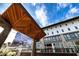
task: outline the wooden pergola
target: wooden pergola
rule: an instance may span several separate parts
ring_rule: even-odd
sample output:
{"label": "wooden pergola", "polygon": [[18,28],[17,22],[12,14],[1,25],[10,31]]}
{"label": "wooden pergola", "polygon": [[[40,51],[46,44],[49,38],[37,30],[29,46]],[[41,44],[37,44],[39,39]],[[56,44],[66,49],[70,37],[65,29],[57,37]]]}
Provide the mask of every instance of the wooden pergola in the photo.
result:
{"label": "wooden pergola", "polygon": [[[10,28],[10,29],[12,28],[30,37],[33,39],[33,45],[32,46],[33,46],[33,49],[32,49],[32,55],[35,55],[36,50],[35,49],[36,49],[36,41],[39,41],[43,36],[45,36],[45,34],[44,31],[39,27],[39,25],[37,24],[32,17],[28,12],[20,3],[14,3],[1,15],[1,18],[3,18],[4,21],[6,21],[6,23],[8,23],[10,25],[10,27],[8,26],[8,28]],[[1,38],[0,41],[3,41]],[[3,44],[0,42],[1,45]],[[7,34],[7,35],[9,35]],[[1,20],[1,19],[0,19]],[[6,32],[5,32],[6,33]],[[5,40],[4,40],[5,41]]]}

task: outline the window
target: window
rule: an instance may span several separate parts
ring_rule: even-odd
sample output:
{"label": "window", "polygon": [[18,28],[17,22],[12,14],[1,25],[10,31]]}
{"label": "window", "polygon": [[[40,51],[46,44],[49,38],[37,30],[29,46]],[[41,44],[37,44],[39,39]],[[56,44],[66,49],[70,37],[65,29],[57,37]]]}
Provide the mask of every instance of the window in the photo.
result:
{"label": "window", "polygon": [[70,31],[70,28],[67,29]]}
{"label": "window", "polygon": [[64,35],[63,35],[66,41],[68,39],[66,34]]}
{"label": "window", "polygon": [[44,40],[46,41],[47,40],[46,36]]}
{"label": "window", "polygon": [[55,46],[55,43],[52,44]]}
{"label": "window", "polygon": [[74,33],[77,38],[79,38],[79,35],[76,33]]}
{"label": "window", "polygon": [[62,31],[63,32],[64,32],[63,28]]}
{"label": "window", "polygon": [[49,35],[49,33],[46,34]]}
{"label": "window", "polygon": [[74,33],[70,33],[69,36],[70,34],[71,39],[76,39],[76,37]]}
{"label": "window", "polygon": [[75,29],[78,29],[77,25],[76,27],[75,25]]}
{"label": "window", "polygon": [[68,33],[70,34],[65,34],[64,37],[66,40],[74,40],[78,38],[78,37],[77,33]]}
{"label": "window", "polygon": [[60,35],[57,35],[56,37],[57,41],[60,41],[61,40]]}
{"label": "window", "polygon": [[66,24],[65,24],[66,26],[68,25]]}
{"label": "window", "polygon": [[54,40],[54,37],[51,37],[51,42],[55,41]]}
{"label": "window", "polygon": [[54,27],[57,28],[57,26]]}
{"label": "window", "polygon": [[78,37],[79,36],[79,32],[77,32]]}
{"label": "window", "polygon": [[46,37],[44,41],[46,45],[48,42],[48,38]]}
{"label": "window", "polygon": [[49,36],[47,41],[50,43],[50,38]]}
{"label": "window", "polygon": [[61,24],[60,27],[62,27]]}
{"label": "window", "polygon": [[71,39],[70,35],[68,33],[67,35],[67,39]]}
{"label": "window", "polygon": [[59,31],[56,32],[59,33]]}
{"label": "window", "polygon": [[52,34],[54,34],[53,31]]}
{"label": "window", "polygon": [[65,40],[70,40],[71,38],[69,34],[65,34],[64,36]]}
{"label": "window", "polygon": [[54,35],[52,38],[52,42],[55,41],[56,41],[56,37]]}
{"label": "window", "polygon": [[46,43],[51,43],[51,42],[50,39],[51,41],[50,37],[47,37]]}
{"label": "window", "polygon": [[48,29],[47,28],[47,30],[48,30]]}

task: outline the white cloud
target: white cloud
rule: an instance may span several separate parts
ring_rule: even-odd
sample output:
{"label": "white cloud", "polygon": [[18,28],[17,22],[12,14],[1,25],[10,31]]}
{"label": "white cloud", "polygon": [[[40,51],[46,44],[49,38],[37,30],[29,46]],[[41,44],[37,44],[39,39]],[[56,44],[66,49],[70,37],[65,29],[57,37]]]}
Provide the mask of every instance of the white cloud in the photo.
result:
{"label": "white cloud", "polygon": [[44,5],[43,4],[40,8],[39,5],[36,9],[35,14],[37,18],[42,25],[42,26],[46,26],[48,23],[47,18],[47,14],[46,16],[47,12]]}
{"label": "white cloud", "polygon": [[77,13],[79,10],[79,9],[75,8],[73,8],[68,12],[70,13],[74,14],[72,13]]}
{"label": "white cloud", "polygon": [[64,8],[68,6],[71,8],[73,6],[68,3],[57,3],[57,10],[61,10],[59,9]]}
{"label": "white cloud", "polygon": [[76,14],[79,13],[79,8],[73,7],[75,8],[71,8],[67,13],[65,17],[68,18],[72,17]]}
{"label": "white cloud", "polygon": [[34,6],[36,6],[36,3],[30,3]]}

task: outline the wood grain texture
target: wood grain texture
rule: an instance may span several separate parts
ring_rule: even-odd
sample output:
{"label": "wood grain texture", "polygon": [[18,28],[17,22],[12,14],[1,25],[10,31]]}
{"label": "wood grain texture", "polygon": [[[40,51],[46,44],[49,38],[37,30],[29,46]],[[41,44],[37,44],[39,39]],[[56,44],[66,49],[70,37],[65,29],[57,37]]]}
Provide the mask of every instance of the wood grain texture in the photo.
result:
{"label": "wood grain texture", "polygon": [[27,35],[32,38],[38,40],[42,38],[44,35],[45,37],[45,33],[43,31],[34,20],[23,6],[19,3],[13,3],[2,15],[3,18],[12,25],[13,28],[18,31],[23,33],[23,34]]}

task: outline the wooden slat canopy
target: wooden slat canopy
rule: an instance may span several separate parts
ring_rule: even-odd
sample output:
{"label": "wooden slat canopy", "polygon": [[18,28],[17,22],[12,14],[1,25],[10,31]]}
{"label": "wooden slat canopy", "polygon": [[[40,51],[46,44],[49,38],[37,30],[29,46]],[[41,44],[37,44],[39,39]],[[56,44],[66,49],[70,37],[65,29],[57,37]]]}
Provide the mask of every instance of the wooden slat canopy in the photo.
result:
{"label": "wooden slat canopy", "polygon": [[20,3],[13,3],[2,15],[2,16],[7,22],[11,24],[14,29],[18,31],[23,33],[23,34],[27,35],[32,38],[36,40],[38,40],[42,38],[44,35],[45,37],[45,33],[43,31],[37,24],[27,11]]}

